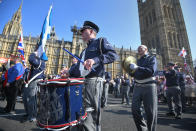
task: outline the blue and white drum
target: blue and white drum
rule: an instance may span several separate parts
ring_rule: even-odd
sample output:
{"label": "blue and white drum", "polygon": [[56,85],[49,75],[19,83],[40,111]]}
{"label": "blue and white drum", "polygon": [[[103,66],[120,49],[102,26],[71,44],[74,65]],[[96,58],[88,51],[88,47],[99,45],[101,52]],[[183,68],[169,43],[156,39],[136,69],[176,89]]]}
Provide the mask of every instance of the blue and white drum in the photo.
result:
{"label": "blue and white drum", "polygon": [[39,89],[38,94],[38,109],[37,120],[37,124],[40,128],[49,129],[62,130],[67,128],[71,126],[77,125],[79,123],[87,117],[87,114],[83,108],[82,97],[82,92],[84,80],[84,78],[72,78],[68,79],[55,79],[44,81],[40,81],[38,84]]}

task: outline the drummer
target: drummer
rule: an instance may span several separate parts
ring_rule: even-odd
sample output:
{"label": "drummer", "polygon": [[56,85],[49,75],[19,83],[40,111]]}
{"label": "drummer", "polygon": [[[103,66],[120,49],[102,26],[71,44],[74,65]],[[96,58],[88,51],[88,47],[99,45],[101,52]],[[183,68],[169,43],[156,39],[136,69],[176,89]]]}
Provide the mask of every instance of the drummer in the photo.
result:
{"label": "drummer", "polygon": [[[71,55],[71,60],[72,64],[70,68],[69,69],[69,70],[73,70],[77,65],[78,60],[76,58],[72,56]],[[68,73],[67,70],[68,72],[68,68],[66,66],[64,67],[63,68],[60,72],[60,74],[61,78],[65,78],[66,77],[66,73]],[[77,56],[75,57],[79,58],[79,56],[75,54],[74,56]],[[74,75],[69,75],[72,76]]]}
{"label": "drummer", "polygon": [[86,121],[84,123],[84,129],[88,131],[100,131],[101,129],[100,123],[101,119],[101,114],[100,110],[101,104],[101,98],[103,86],[103,78],[105,70],[104,69],[104,64],[108,64],[113,62],[117,59],[117,55],[116,52],[106,38],[102,38],[96,39],[96,36],[99,31],[99,27],[95,24],[94,23],[89,21],[85,21],[83,26],[81,30],[83,41],[87,43],[87,48],[83,50],[80,56],[81,60],[83,60],[84,64],[78,62],[76,66],[67,72],[67,76],[71,75],[73,77],[78,77],[82,76],[85,77],[84,101],[84,105],[87,111],[89,111],[88,114]]}

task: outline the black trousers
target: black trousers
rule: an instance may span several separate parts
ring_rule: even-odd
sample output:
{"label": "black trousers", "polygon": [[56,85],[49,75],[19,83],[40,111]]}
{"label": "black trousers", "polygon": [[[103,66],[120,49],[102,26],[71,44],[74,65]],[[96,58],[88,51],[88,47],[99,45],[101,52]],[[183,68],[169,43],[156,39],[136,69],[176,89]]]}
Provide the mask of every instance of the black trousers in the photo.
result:
{"label": "black trousers", "polygon": [[18,94],[18,90],[21,88],[23,81],[23,79],[18,79],[20,80],[17,80],[11,83],[10,84],[8,87],[5,87],[5,93],[7,104],[5,108],[5,111],[8,112],[9,112],[15,109],[16,98]]}

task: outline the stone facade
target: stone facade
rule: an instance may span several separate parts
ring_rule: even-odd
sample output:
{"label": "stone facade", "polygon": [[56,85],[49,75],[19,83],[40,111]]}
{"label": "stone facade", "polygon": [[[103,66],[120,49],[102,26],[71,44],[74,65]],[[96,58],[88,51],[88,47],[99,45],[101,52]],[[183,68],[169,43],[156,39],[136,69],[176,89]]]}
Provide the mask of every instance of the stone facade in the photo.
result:
{"label": "stone facade", "polygon": [[[158,66],[159,70],[162,70],[164,65],[169,61],[174,61],[183,62],[182,58],[177,56],[183,45],[188,52],[187,62],[192,66],[192,61],[190,53],[190,49],[186,32],[182,15],[182,13],[178,14],[180,16],[173,18],[165,18],[163,13],[164,5],[167,5],[167,7],[175,8],[175,10],[181,10],[178,0],[174,0],[176,5],[174,6],[170,0],[164,2],[161,0],[146,0],[146,2],[142,2],[141,0],[138,0],[138,5],[140,22],[141,38],[142,43],[144,43],[151,49],[150,52],[155,53],[158,61]],[[48,57],[48,61],[46,63],[47,67],[46,72],[48,74],[58,74],[62,68],[62,67],[67,66],[69,67],[71,63],[71,56],[62,49],[65,48],[74,54],[79,55],[86,46],[81,37],[81,34],[77,26],[74,26],[70,28],[73,33],[73,37],[71,43],[70,41],[58,40],[54,26],[51,31],[50,38],[46,44],[46,53]],[[4,57],[8,58],[12,55],[17,55],[17,48],[19,40],[20,35],[19,33],[22,29],[21,22],[22,18],[21,13],[22,3],[19,8],[13,16],[10,22],[7,23],[4,28],[2,34],[0,34],[0,57]],[[125,73],[122,68],[121,64],[123,59],[131,55],[138,59],[137,51],[129,49],[118,48],[114,47],[116,51],[119,56],[118,60],[111,64],[105,65],[106,70],[112,74],[114,78],[117,74],[121,74]],[[28,57],[35,49],[36,44],[39,42],[39,37],[33,37],[29,36],[25,36],[23,42],[25,47],[24,49],[26,61],[28,67]],[[172,41],[167,37],[172,36],[172,37]],[[164,4],[166,2],[171,3],[169,4]],[[172,33],[172,35],[168,35],[168,33]],[[173,40],[176,37],[176,41]]]}
{"label": "stone facade", "polygon": [[162,56],[162,62],[165,66],[168,62],[172,61],[173,62],[179,62],[182,66],[184,62],[183,58],[178,56],[178,54],[182,49],[183,46],[186,49],[187,53],[186,60],[191,69],[192,73],[193,71],[193,65],[191,52],[189,43],[187,33],[183,16],[179,0],[138,0],[138,6],[139,18],[140,26],[141,42],[146,45],[150,48],[156,48],[156,53]]}

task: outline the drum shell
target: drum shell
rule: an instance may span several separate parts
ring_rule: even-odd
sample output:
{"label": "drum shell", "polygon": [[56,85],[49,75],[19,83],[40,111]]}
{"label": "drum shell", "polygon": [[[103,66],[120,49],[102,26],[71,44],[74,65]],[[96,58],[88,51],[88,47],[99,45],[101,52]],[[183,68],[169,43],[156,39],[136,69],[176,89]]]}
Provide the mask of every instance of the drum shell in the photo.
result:
{"label": "drum shell", "polygon": [[82,95],[83,83],[71,83],[71,81],[67,80],[67,84],[61,84],[55,83],[55,79],[54,81],[50,81],[50,83],[48,84],[42,84],[45,83],[39,84],[38,83],[39,88],[38,97],[38,113],[37,118],[39,125],[54,125],[54,126],[51,127],[55,127],[55,125],[65,125],[67,123],[69,123],[80,119],[85,113],[82,104]]}

